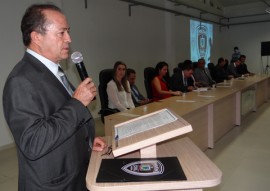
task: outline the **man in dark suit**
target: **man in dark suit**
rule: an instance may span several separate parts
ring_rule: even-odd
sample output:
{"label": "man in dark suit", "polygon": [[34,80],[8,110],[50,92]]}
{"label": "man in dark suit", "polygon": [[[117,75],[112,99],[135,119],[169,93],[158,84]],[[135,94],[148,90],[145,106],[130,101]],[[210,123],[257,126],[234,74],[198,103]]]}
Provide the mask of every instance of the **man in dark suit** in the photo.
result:
{"label": "man in dark suit", "polygon": [[221,56],[218,60],[217,66],[216,64],[214,71],[215,73],[215,79],[217,83],[223,82],[225,80],[229,80],[234,77],[232,76],[234,75],[229,75],[227,68],[225,66],[225,59],[222,57]]}
{"label": "man in dark suit", "polygon": [[172,78],[171,79],[171,90],[174,91],[188,92],[193,90],[195,85],[195,81],[193,77],[193,69],[192,62],[189,60],[187,60],[182,64],[181,69],[181,70],[173,74]]}
{"label": "man in dark suit", "polygon": [[254,75],[254,73],[249,72],[247,66],[245,62],[246,60],[246,56],[244,55],[240,55],[240,58],[239,59],[241,63],[237,68],[237,72],[240,74],[245,76]]}
{"label": "man in dark suit", "polygon": [[91,150],[102,151],[106,145],[101,138],[94,138],[94,120],[86,106],[90,103],[96,95],[96,88],[91,78],[84,79],[75,90],[70,85],[62,81],[63,74],[59,64],[61,60],[68,58],[69,48],[71,41],[69,34],[69,26],[65,17],[59,8],[53,5],[47,4],[31,5],[26,11],[21,22],[21,28],[24,44],[27,48],[24,56],[20,62],[16,65],[9,75],[4,88],[3,97],[3,105],[5,117],[13,135],[17,148],[19,167],[19,191],[68,191],[87,190],[85,180],[86,174],[91,152]]}
{"label": "man in dark suit", "polygon": [[237,68],[241,63],[240,59],[238,58],[236,61],[229,64],[228,69],[229,75],[231,75],[235,78],[243,76],[239,73],[238,74]]}
{"label": "man in dark suit", "polygon": [[200,86],[207,87],[211,87],[214,83],[215,85],[215,81],[213,80],[209,71],[208,68],[205,68],[205,60],[202,58],[201,57],[198,61],[197,67],[194,70],[194,74],[193,74],[196,81],[197,82],[198,82],[202,85]]}

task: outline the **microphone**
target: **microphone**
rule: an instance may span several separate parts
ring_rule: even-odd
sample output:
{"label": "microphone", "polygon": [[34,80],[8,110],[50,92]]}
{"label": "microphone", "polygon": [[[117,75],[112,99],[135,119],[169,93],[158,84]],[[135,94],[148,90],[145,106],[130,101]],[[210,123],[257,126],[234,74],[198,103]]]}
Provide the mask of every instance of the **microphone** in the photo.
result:
{"label": "microphone", "polygon": [[[79,52],[75,52],[71,54],[71,59],[72,61],[76,66],[78,72],[82,81],[86,79],[88,76],[88,74],[84,65],[83,61],[83,57],[81,53]],[[94,100],[97,98],[95,97],[92,99]]]}
{"label": "microphone", "polygon": [[78,72],[82,81],[88,77],[88,74],[84,65],[83,61],[83,57],[81,53],[79,52],[75,52],[71,54],[71,59],[72,61],[76,66]]}

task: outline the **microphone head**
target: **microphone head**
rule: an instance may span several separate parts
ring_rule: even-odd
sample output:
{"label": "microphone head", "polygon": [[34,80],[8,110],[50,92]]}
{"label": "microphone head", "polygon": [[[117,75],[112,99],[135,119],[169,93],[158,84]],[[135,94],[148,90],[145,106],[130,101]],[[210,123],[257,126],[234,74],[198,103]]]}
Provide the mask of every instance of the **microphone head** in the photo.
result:
{"label": "microphone head", "polygon": [[77,63],[79,63],[83,61],[83,57],[81,53],[76,51],[77,52],[75,52],[71,54],[71,58],[72,62],[76,64]]}

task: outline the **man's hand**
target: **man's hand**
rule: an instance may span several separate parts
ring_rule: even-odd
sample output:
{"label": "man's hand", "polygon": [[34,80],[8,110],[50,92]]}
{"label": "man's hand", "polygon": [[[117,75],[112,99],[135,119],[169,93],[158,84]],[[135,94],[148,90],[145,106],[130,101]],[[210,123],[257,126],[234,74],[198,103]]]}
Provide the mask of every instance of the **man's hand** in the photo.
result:
{"label": "man's hand", "polygon": [[95,85],[92,80],[92,79],[88,77],[83,81],[81,82],[75,91],[73,95],[73,99],[74,98],[80,101],[83,105],[87,106],[94,98],[97,94]]}
{"label": "man's hand", "polygon": [[107,143],[100,137],[96,137],[94,140],[93,145],[93,149],[91,150],[96,151],[103,151],[104,149],[107,145]]}

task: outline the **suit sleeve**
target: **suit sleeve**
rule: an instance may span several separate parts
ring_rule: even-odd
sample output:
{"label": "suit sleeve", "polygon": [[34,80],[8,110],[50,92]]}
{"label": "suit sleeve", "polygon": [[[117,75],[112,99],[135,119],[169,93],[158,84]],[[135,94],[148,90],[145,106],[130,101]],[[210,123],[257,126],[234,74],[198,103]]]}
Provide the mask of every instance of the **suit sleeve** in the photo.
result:
{"label": "suit sleeve", "polygon": [[235,77],[240,77],[241,75],[236,72],[236,69],[233,64],[230,64],[229,67],[229,75],[233,75]]}
{"label": "suit sleeve", "polygon": [[[28,79],[16,77],[9,79],[6,83],[3,94],[3,98],[4,114],[7,122],[13,134],[15,142],[23,154],[30,160],[36,160],[52,151],[66,141],[91,118],[90,112],[77,100],[72,98],[67,100],[61,100],[61,103],[55,103],[58,101],[46,98],[46,92],[35,89],[43,87],[35,87]],[[48,92],[52,94],[55,92]]]}
{"label": "suit sleeve", "polygon": [[174,74],[171,78],[170,85],[170,89],[173,91],[177,91],[179,86],[179,85],[176,75]]}
{"label": "suit sleeve", "polygon": [[171,90],[174,91],[178,91],[185,92],[186,90],[183,84],[182,80],[182,76],[179,74],[174,74],[171,79],[171,84],[170,82],[171,86]]}

